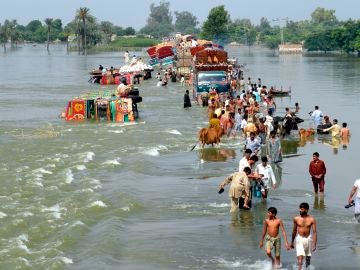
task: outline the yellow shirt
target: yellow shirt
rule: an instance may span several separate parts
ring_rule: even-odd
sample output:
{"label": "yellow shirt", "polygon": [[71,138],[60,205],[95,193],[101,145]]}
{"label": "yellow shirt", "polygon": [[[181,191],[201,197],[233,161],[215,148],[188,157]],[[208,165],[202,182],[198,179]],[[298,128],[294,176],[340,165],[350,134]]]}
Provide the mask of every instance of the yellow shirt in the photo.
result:
{"label": "yellow shirt", "polygon": [[323,130],[324,132],[331,131],[331,135],[334,137],[336,136],[340,136],[341,127],[337,124],[332,125],[330,128],[328,128]]}
{"label": "yellow shirt", "polygon": [[213,128],[218,129],[220,128],[220,120],[216,118],[212,118],[209,122],[209,128]]}

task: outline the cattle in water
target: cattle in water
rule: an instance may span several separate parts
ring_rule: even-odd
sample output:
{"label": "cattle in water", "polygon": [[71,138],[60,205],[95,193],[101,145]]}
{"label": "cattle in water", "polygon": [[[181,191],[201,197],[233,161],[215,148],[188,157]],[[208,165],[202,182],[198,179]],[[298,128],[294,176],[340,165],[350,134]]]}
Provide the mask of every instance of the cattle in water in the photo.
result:
{"label": "cattle in water", "polygon": [[305,138],[307,138],[313,136],[315,134],[315,130],[312,128],[307,129],[301,128],[300,127],[299,132],[300,137]]}
{"label": "cattle in water", "polygon": [[210,145],[218,144],[220,143],[220,139],[223,133],[222,129],[221,128],[217,129],[213,128],[202,128],[199,132],[198,134],[199,140],[203,148],[205,144],[208,145],[212,144]]}
{"label": "cattle in water", "polygon": [[296,116],[292,117],[285,117],[275,116],[274,118],[273,116],[274,124],[277,123],[279,124],[275,127],[278,128],[278,133],[284,136],[287,134],[289,135],[291,132],[291,130],[298,130],[298,124],[304,121],[304,120]]}

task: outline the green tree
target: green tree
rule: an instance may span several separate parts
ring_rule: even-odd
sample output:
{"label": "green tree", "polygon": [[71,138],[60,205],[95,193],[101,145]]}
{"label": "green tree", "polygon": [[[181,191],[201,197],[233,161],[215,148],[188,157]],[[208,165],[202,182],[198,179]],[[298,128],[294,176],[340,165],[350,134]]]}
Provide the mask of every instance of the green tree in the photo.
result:
{"label": "green tree", "polygon": [[150,14],[145,27],[144,27],[139,31],[142,33],[151,35],[155,37],[160,38],[166,36],[167,36],[173,31],[172,20],[173,19],[169,8],[170,7],[170,3],[161,1],[159,5],[160,6],[154,6],[156,5],[152,3],[150,6]]}
{"label": "green tree", "polygon": [[359,34],[354,41],[353,46],[354,46],[354,50],[357,51],[357,56],[360,57],[360,32]]}
{"label": "green tree", "polygon": [[114,26],[114,32],[117,36],[121,36],[125,35],[124,30],[122,27],[118,26]]}
{"label": "green tree", "polygon": [[81,37],[82,45],[82,54],[85,55],[86,53],[87,41],[87,37],[86,24],[89,19],[90,15],[90,9],[86,7],[82,7],[77,10],[76,19],[80,21],[81,23],[80,33]]}
{"label": "green tree", "polygon": [[272,50],[273,50],[277,49],[279,45],[281,42],[280,36],[278,35],[269,35],[265,36],[265,38],[264,43],[266,47]]}
{"label": "green tree", "polygon": [[50,39],[50,33],[52,28],[53,20],[52,18],[46,18],[44,21],[47,27],[47,51],[49,51]]}
{"label": "green tree", "polygon": [[196,16],[195,16],[191,13],[187,11],[185,11],[179,12],[175,11],[175,18],[176,16],[174,27],[176,32],[180,32],[184,34],[192,34],[197,32],[196,26],[197,26],[199,22],[198,21]]}
{"label": "green tree", "polygon": [[203,38],[213,40],[227,40],[228,38],[228,28],[230,21],[230,16],[229,14],[225,9],[224,5],[220,5],[211,9],[207,18],[203,25],[201,34]]}
{"label": "green tree", "polygon": [[5,53],[6,51],[6,44],[8,40],[8,35],[7,30],[5,26],[0,24],[0,43],[2,44],[4,51]]}
{"label": "green tree", "polygon": [[37,30],[42,27],[42,25],[41,21],[37,20],[33,20],[29,22],[26,27],[26,30],[30,31],[34,33]]}
{"label": "green tree", "polygon": [[135,29],[132,27],[128,27],[124,29],[124,34],[127,35],[135,35],[136,33]]}
{"label": "green tree", "polygon": [[322,51],[325,53],[330,52],[328,51],[336,50],[337,46],[337,45],[333,38],[331,30],[327,30],[321,32],[315,33],[306,39],[304,45],[308,50],[309,51]]}
{"label": "green tree", "polygon": [[319,25],[325,29],[329,29],[334,27],[338,23],[337,19],[335,15],[335,10],[327,10],[323,8],[319,7],[317,7],[311,14],[311,22],[316,25]]}
{"label": "green tree", "polygon": [[112,36],[115,32],[114,30],[114,26],[111,22],[107,21],[103,21],[101,22],[100,23],[100,29],[104,32],[105,38],[105,43],[108,44],[111,42],[111,38]]}

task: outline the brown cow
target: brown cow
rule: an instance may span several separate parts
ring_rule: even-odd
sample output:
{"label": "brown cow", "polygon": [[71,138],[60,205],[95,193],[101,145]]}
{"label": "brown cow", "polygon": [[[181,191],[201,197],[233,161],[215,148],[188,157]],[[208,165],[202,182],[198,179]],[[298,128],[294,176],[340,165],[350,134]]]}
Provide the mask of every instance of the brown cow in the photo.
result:
{"label": "brown cow", "polygon": [[313,136],[315,134],[315,130],[312,128],[310,128],[306,130],[304,128],[300,128],[299,133],[300,137],[304,137],[307,138]]}
{"label": "brown cow", "polygon": [[213,143],[218,144],[220,143],[220,139],[223,133],[223,131],[221,128],[217,129],[213,128],[203,128],[199,131],[198,136],[199,134],[199,140],[202,145],[203,148],[205,144],[209,145],[209,144],[213,145],[215,144]]}

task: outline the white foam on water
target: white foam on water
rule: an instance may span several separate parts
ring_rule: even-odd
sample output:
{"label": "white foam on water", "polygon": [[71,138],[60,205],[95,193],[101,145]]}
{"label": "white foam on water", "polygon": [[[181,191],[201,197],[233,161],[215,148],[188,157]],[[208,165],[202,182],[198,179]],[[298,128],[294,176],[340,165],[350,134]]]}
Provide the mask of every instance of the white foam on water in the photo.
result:
{"label": "white foam on water", "polygon": [[0,219],[4,218],[8,216],[6,213],[0,211]]}
{"label": "white foam on water", "polygon": [[103,165],[120,165],[120,161],[119,163],[120,158],[118,157],[112,160],[106,160],[104,163],[103,161]]}
{"label": "white foam on water", "polygon": [[75,221],[71,226],[72,227],[80,226],[84,226],[85,224],[81,221],[77,220],[79,221]]}
{"label": "white foam on water", "polygon": [[225,203],[217,204],[219,203],[209,203],[209,206],[215,208],[225,208],[229,207],[229,204]]}
{"label": "white foam on water", "polygon": [[125,122],[121,123],[113,123],[108,125],[111,127],[121,127],[128,126],[137,125],[141,123],[146,123],[144,122]]}
{"label": "white foam on water", "polygon": [[129,212],[131,211],[131,207],[135,206],[131,203],[127,206],[125,206],[121,208],[120,209],[124,211]]}
{"label": "white foam on water", "polygon": [[19,173],[19,172],[23,172],[24,170],[29,169],[29,166],[19,166],[21,167],[17,167],[15,171]]}
{"label": "white foam on water", "polygon": [[94,193],[94,190],[90,188],[85,188],[87,189],[82,189],[81,192],[83,192],[88,193],[86,192]]}
{"label": "white foam on water", "polygon": [[65,181],[68,185],[69,184],[72,182],[73,182],[74,178],[74,174],[73,174],[71,169],[67,169],[66,173],[66,177]]}
{"label": "white foam on water", "polygon": [[31,267],[31,266],[30,262],[26,259],[22,257],[19,257],[18,259],[24,262],[26,266]]}
{"label": "white foam on water", "polygon": [[28,237],[28,235],[26,234],[21,234],[21,235],[17,237],[15,241],[16,243],[17,248],[18,248],[24,251],[29,254],[30,252],[29,248],[27,246],[24,242],[29,242]]}
{"label": "white foam on water", "polygon": [[96,185],[101,184],[100,180],[96,179],[95,179],[91,179],[90,182],[92,184],[98,184]]}
{"label": "white foam on water", "polygon": [[36,174],[54,174],[50,171],[46,170],[43,168],[39,168],[32,171]]}
{"label": "white foam on water", "polygon": [[41,211],[42,212],[51,212],[53,216],[57,219],[60,219],[61,217],[61,210],[66,210],[66,208],[61,208],[59,204],[55,204],[54,206],[46,208],[47,207],[42,208]]}
{"label": "white foam on water", "polygon": [[313,195],[309,193],[305,193],[304,196],[307,197],[312,197]]}
{"label": "white foam on water", "polygon": [[28,235],[26,234],[22,234],[20,235],[19,235],[17,239],[22,241],[29,242]]}
{"label": "white foam on water", "polygon": [[122,130],[108,130],[109,133],[121,134],[125,132]]}
{"label": "white foam on water", "polygon": [[230,261],[220,258],[218,261],[218,263],[228,268],[233,269],[231,268],[238,269],[245,269],[264,270],[271,270],[272,268],[272,266],[270,261],[260,260],[253,262],[253,263],[247,260],[240,260]]}
{"label": "white foam on water", "polygon": [[46,167],[49,168],[54,168],[57,166],[54,164],[47,164]]}
{"label": "white foam on water", "polygon": [[156,147],[153,147],[144,151],[143,154],[151,156],[158,156],[160,155],[159,151],[162,150],[166,150],[167,148],[167,147],[163,145],[160,145]]}
{"label": "white foam on water", "polygon": [[83,165],[77,165],[76,168],[77,170],[81,171],[86,169],[86,166],[82,164]]}
{"label": "white foam on water", "polygon": [[91,203],[90,207],[107,207],[107,205],[103,202],[101,200],[97,200],[99,201],[96,201],[92,203]]}
{"label": "white foam on water", "polygon": [[21,216],[26,217],[34,216],[34,214],[32,212],[28,211],[21,213]]}
{"label": "white foam on water", "polygon": [[91,152],[86,152],[81,155],[85,158],[84,159],[83,161],[86,163],[92,160],[93,160],[93,158],[95,155],[95,153]]}
{"label": "white foam on water", "polygon": [[173,130],[167,130],[166,132],[171,134],[178,135],[182,135],[182,133],[181,133],[177,130],[175,129],[171,129]]}
{"label": "white foam on water", "polygon": [[42,179],[37,179],[38,181],[34,183],[36,186],[43,187],[43,184],[40,182],[38,182]]}
{"label": "white foam on water", "polygon": [[334,220],[333,223],[346,224],[358,224],[357,220],[353,217],[352,219],[344,220],[345,219],[341,220]]}
{"label": "white foam on water", "polygon": [[186,209],[194,207],[193,205],[189,204],[180,204],[172,206],[172,209]]}
{"label": "white foam on water", "polygon": [[73,264],[73,260],[71,258],[65,257],[61,257],[61,260],[66,264]]}

